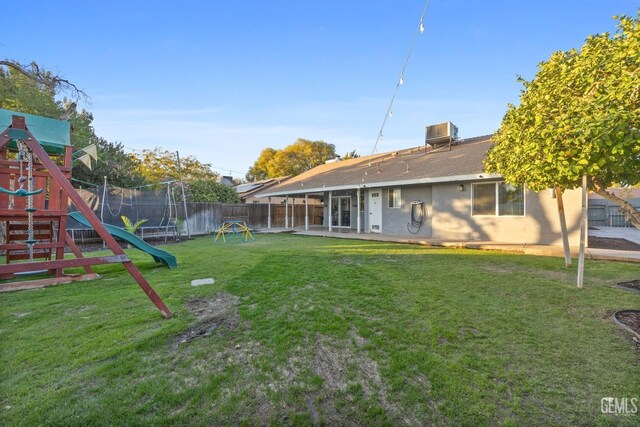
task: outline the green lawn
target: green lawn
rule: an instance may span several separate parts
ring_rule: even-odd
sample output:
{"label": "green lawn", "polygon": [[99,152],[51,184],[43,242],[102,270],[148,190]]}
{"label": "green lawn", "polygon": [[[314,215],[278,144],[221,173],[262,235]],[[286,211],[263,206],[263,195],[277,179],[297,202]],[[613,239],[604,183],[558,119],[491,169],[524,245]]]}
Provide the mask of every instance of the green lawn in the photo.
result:
{"label": "green lawn", "polygon": [[[482,251],[438,249],[409,245],[283,235],[258,235],[255,242],[214,243],[210,237],[165,247],[178,258],[179,267],[172,271],[154,264],[152,258],[135,250],[127,251],[173,312],[175,317],[166,321],[120,265],[97,267],[102,279],[36,290],[0,294],[0,425],[85,425],[89,424],[204,425],[236,424],[447,425],[549,425],[638,424],[640,416],[601,415],[600,401],[602,397],[640,398],[640,355],[629,338],[610,321],[616,309],[640,307],[640,295],[614,288],[615,283],[640,278],[638,264],[587,261],[585,289],[575,288],[575,268],[566,270],[561,259]],[[191,287],[191,279],[215,278],[215,285]]]}

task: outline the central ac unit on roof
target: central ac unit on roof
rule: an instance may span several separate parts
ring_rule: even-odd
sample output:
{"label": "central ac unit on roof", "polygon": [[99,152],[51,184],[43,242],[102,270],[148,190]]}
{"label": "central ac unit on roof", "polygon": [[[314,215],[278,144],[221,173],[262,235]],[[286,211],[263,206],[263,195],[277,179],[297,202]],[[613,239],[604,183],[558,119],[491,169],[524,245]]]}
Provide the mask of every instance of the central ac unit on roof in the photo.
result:
{"label": "central ac unit on roof", "polygon": [[434,147],[449,144],[449,145],[458,139],[458,128],[450,122],[446,122],[438,124],[427,126],[425,136],[425,143]]}

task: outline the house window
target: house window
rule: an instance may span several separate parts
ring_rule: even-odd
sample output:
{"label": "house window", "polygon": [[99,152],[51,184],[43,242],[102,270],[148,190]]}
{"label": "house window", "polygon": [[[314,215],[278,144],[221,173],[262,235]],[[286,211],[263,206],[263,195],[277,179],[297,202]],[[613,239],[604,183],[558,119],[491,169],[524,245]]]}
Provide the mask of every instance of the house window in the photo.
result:
{"label": "house window", "polygon": [[388,191],[388,202],[389,200],[388,207],[391,208],[400,208],[401,206],[401,190],[396,188],[390,188]]}
{"label": "house window", "polygon": [[516,186],[502,182],[496,182],[494,183],[484,183],[472,184],[472,215],[507,216],[524,216],[524,185]]}
{"label": "house window", "polygon": [[524,186],[522,185],[516,186],[505,183],[499,183],[498,188],[499,193],[498,202],[498,215],[503,216],[524,216]]}

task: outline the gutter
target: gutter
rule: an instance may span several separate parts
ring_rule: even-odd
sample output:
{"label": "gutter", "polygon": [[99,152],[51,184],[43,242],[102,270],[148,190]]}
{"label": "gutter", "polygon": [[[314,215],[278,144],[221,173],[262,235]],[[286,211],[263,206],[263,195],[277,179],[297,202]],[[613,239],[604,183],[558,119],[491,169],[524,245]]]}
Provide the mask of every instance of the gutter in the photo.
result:
{"label": "gutter", "polygon": [[259,193],[255,196],[260,198],[264,197],[286,196],[310,193],[315,193],[329,191],[336,191],[369,188],[392,187],[411,185],[440,183],[485,180],[501,179],[503,175],[495,174],[489,174],[483,173],[481,174],[474,174],[458,175],[446,177],[426,178],[407,180],[390,181],[365,183],[361,184],[351,184],[334,186],[310,188],[305,188],[302,181],[299,190],[290,190]]}

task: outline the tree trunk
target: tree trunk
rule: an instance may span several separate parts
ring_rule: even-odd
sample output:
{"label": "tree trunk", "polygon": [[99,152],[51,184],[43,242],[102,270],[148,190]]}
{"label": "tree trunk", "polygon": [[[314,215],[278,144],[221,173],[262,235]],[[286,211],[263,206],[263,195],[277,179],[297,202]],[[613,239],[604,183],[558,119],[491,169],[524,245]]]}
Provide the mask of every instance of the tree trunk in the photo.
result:
{"label": "tree trunk", "polygon": [[568,238],[568,234],[562,196],[564,191],[559,187],[555,187],[554,191],[556,196],[559,218],[560,223],[561,227],[561,232],[563,244],[564,253],[565,257],[565,266],[570,268],[572,264],[569,243]]}
{"label": "tree trunk", "polygon": [[606,191],[606,189],[596,181],[593,181],[594,185],[594,189],[595,193],[612,202],[617,204],[620,208],[620,210],[624,216],[626,220],[630,222],[636,228],[640,229],[640,212],[633,207],[630,203],[623,199],[618,197],[617,196]]}
{"label": "tree trunk", "polygon": [[583,174],[582,181],[582,195],[581,210],[580,233],[580,239],[579,254],[577,278],[577,287],[582,289],[584,278],[584,267],[585,253],[587,234],[588,213],[587,210],[588,203],[587,196],[587,176]]}

